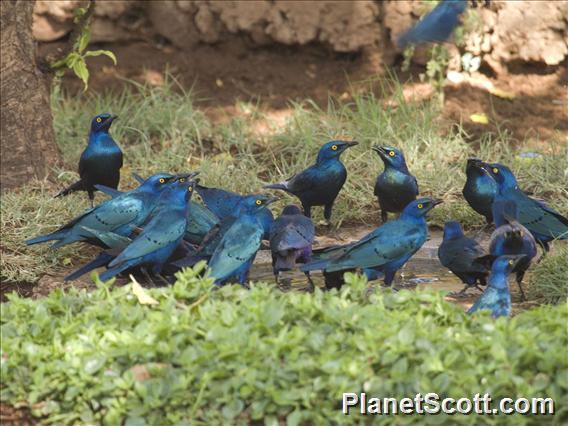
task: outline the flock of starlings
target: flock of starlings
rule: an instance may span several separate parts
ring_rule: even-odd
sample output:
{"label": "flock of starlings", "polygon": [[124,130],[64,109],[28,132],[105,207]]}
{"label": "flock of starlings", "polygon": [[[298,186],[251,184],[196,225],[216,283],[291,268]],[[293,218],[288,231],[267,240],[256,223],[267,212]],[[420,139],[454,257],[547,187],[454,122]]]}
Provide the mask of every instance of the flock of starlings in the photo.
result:
{"label": "flock of starlings", "polygon": [[[119,274],[143,273],[151,283],[153,278],[170,284],[174,273],[201,260],[207,260],[207,273],[219,286],[234,280],[246,287],[249,271],[263,240],[269,240],[274,274],[278,283],[280,271],[292,270],[298,262],[313,287],[309,271],[323,270],[327,288],[341,285],[344,271],[360,270],[371,280],[382,278],[385,286],[391,286],[396,272],[420,249],[429,235],[425,216],[442,200],[420,197],[416,179],[409,171],[402,152],[397,148],[385,146],[373,147],[384,163],[384,171],[378,176],[374,190],[381,210],[382,225],[356,242],[312,251],[316,228],[310,219],[312,206],[323,206],[325,220],[330,221],[334,203],[347,178],[347,171],[340,160],[341,154],[358,142],[332,141],[321,146],[314,164],[286,181],[264,186],[268,189],[285,191],[297,197],[303,209],[296,205],[287,205],[276,220],[267,207],[277,199],[263,194],[240,195],[226,190],[200,186],[197,172],[176,174],[159,173],[145,179],[134,175],[141,185],[128,192],[117,191],[123,159],[122,152],[108,132],[116,116],[101,113],[92,120],[88,145],[81,155],[79,166],[80,180],[58,194],[63,196],[76,191],[86,191],[93,206],[54,232],[28,240],[28,245],[54,240],[53,249],[75,242],[89,243],[103,248],[98,257],[65,278],[71,281],[96,268],[107,267],[99,276],[103,282]],[[520,188],[511,170],[502,164],[491,164],[470,157],[467,162],[463,195],[469,205],[495,227],[487,253],[474,239],[465,236],[458,222],[445,223],[443,241],[438,250],[440,262],[462,280],[466,287],[458,294],[463,294],[471,287],[487,287],[470,310],[487,309],[495,316],[511,315],[511,298],[508,286],[508,275],[514,271],[523,298],[522,279],[537,253],[538,244],[546,253],[552,240],[568,238],[568,219],[540,200],[530,197]],[[112,197],[93,208],[94,193],[97,189]],[[204,204],[191,200],[196,190]],[[400,214],[398,219],[386,220],[389,213]]]}

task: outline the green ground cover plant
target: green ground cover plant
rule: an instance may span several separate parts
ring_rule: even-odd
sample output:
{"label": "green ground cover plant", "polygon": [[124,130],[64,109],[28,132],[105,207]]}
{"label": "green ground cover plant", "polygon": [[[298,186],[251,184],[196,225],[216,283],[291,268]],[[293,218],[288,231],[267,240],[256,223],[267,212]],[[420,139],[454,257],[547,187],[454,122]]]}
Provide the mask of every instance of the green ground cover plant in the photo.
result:
{"label": "green ground cover plant", "polygon": [[[561,135],[546,144],[540,151],[528,142],[513,145],[507,133],[487,134],[480,140],[470,142],[462,127],[441,121],[438,101],[411,103],[404,101],[401,84],[391,78],[374,81],[375,85],[382,85],[381,92],[391,94],[388,102],[367,91],[353,91],[353,101],[330,100],[325,109],[310,101],[291,105],[290,112],[284,123],[275,123],[270,115],[253,104],[243,103],[237,106],[242,113],[214,125],[199,107],[199,100],[189,91],[184,90],[169,75],[164,85],[159,87],[134,83],[121,93],[85,94],[73,96],[57,94],[52,97],[52,107],[57,138],[66,166],[55,170],[60,187],[75,181],[77,160],[85,146],[88,123],[95,114],[108,111],[120,117],[110,130],[125,152],[125,165],[122,170],[121,189],[135,186],[130,171],[146,176],[159,171],[201,170],[202,184],[222,187],[239,192],[259,192],[263,184],[280,181],[303,169],[314,161],[318,148],[328,140],[338,138],[358,140],[361,144],[342,156],[348,170],[348,179],[337,200],[333,220],[336,226],[346,223],[375,224],[378,220],[377,200],[373,195],[374,180],[383,167],[379,158],[369,148],[374,144],[396,145],[404,151],[410,170],[417,177],[422,195],[444,198],[444,203],[431,212],[430,224],[440,228],[446,220],[459,220],[467,230],[483,225],[483,219],[464,202],[461,192],[465,180],[464,167],[469,155],[508,164],[517,175],[523,188],[546,200],[560,212],[568,212],[568,192],[565,187],[567,146]],[[23,242],[27,238],[53,230],[88,207],[87,198],[76,193],[64,199],[51,199],[58,189],[48,182],[30,182],[19,189],[2,193],[1,218],[3,253],[1,264],[2,280],[34,283],[46,272],[67,264],[79,264],[83,260],[76,245],[51,253],[46,246],[26,247]],[[279,193],[283,200],[274,207],[277,212],[285,202],[296,202],[294,198]],[[521,155],[528,151],[537,151],[536,156],[527,158]],[[259,122],[270,131],[258,132]],[[320,209],[315,210],[315,220],[321,219]],[[97,200],[103,200],[105,196],[98,194]]]}
{"label": "green ground cover plant", "polygon": [[362,424],[367,421],[358,415],[341,415],[341,392],[366,392],[370,395],[399,397],[434,391],[443,396],[459,397],[488,392],[493,398],[547,396],[556,400],[556,415],[548,418],[524,416],[441,416],[385,417],[385,423],[456,424],[562,424],[568,420],[568,361],[565,350],[568,344],[568,305],[542,306],[509,319],[492,320],[487,314],[468,316],[458,307],[445,301],[442,294],[429,291],[377,292],[367,298],[365,279],[351,273],[347,277],[348,284],[340,292],[284,293],[274,291],[272,285],[257,282],[249,292],[233,285],[210,293],[211,280],[198,277],[202,266],[180,273],[173,287],[145,290],[157,303],[153,305],[142,304],[129,285],[114,288],[98,282],[96,291],[56,291],[37,301],[10,295],[10,301],[2,306],[1,342],[2,402],[30,408],[33,414],[52,424],[177,424],[288,424]]}

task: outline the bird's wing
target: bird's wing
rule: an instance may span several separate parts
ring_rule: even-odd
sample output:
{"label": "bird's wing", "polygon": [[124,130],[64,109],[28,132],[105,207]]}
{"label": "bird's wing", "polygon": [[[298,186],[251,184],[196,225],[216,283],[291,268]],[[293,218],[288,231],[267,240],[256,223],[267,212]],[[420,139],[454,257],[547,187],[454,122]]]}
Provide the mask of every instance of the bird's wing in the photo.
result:
{"label": "bird's wing", "polygon": [[109,249],[118,249],[122,250],[128,246],[132,242],[131,238],[120,235],[110,231],[100,231],[84,226],[80,227],[84,230],[87,235],[91,235],[99,240],[106,245]]}
{"label": "bird's wing", "polygon": [[389,222],[377,229],[375,235],[369,235],[365,238],[349,247],[345,252],[337,258],[331,260],[326,268],[327,271],[331,271],[352,268],[368,268],[380,266],[405,256],[411,255],[419,249],[425,241],[426,237],[425,231],[422,227],[399,220],[395,221]]}
{"label": "bird's wing", "polygon": [[235,271],[256,254],[260,246],[263,233],[262,227],[257,224],[247,222],[237,221],[233,225],[225,234],[212,256],[209,262],[210,275],[217,279],[223,279],[231,276]]}
{"label": "bird's wing", "polygon": [[314,187],[314,182],[317,180],[318,170],[315,166],[310,166],[287,181],[288,182],[287,186],[290,191],[294,193],[299,193],[310,190]]}
{"label": "bird's wing", "polygon": [[98,230],[113,230],[120,226],[133,222],[144,208],[144,203],[149,202],[140,196],[132,194],[125,194],[109,200],[96,207],[89,215],[84,217],[81,221],[81,225]]}
{"label": "bird's wing", "polygon": [[234,217],[228,217],[213,226],[210,230],[204,237],[197,251],[200,255],[208,257],[212,255],[216,249],[225,234],[232,226],[238,219]]}
{"label": "bird's wing", "polygon": [[220,189],[216,188],[210,188],[197,185],[196,188],[206,207],[214,213],[215,215],[221,219],[233,215],[237,205],[242,197],[238,194]]}
{"label": "bird's wing", "polygon": [[491,287],[487,287],[483,294],[481,295],[468,311],[468,313],[472,313],[481,310],[492,310],[499,304],[500,298],[499,292],[495,288]]}
{"label": "bird's wing", "polygon": [[275,251],[285,251],[291,249],[300,249],[311,245],[315,237],[315,229],[311,221],[307,218],[303,216],[298,215],[292,218],[285,223],[280,222],[278,227],[274,227],[274,231],[271,237],[271,242],[274,247]]}
{"label": "bird's wing", "polygon": [[479,244],[472,239],[464,237],[458,240],[448,242],[444,244],[444,249],[442,254],[444,267],[445,266],[455,271],[464,272],[483,272],[487,269],[482,265],[476,262],[477,258],[482,257],[485,253]]}
{"label": "bird's wing", "polygon": [[529,197],[520,190],[505,194],[507,199],[509,196],[517,204],[518,216],[518,221],[528,228],[531,232],[555,238],[563,236],[568,238],[568,219],[545,204]]}
{"label": "bird's wing", "polygon": [[216,215],[204,206],[193,201],[190,201],[187,218],[188,220],[186,232],[186,238],[189,238],[191,242],[201,244],[203,240],[219,221]]}
{"label": "bird's wing", "polygon": [[411,177],[414,183],[415,192],[415,196],[418,196],[419,194],[419,188],[417,180],[415,176],[411,175]]}
{"label": "bird's wing", "polygon": [[459,22],[459,15],[465,10],[467,1],[463,0],[459,0],[452,5],[449,1],[443,1],[436,6],[433,10],[426,15],[410,29],[400,37],[398,43],[399,47],[403,47],[409,43],[442,42],[447,40]]}
{"label": "bird's wing", "polygon": [[141,234],[133,240],[131,244],[109,265],[115,266],[127,261],[144,256],[178,241],[183,237],[186,226],[186,218],[181,215],[178,211],[165,211],[150,221]]}

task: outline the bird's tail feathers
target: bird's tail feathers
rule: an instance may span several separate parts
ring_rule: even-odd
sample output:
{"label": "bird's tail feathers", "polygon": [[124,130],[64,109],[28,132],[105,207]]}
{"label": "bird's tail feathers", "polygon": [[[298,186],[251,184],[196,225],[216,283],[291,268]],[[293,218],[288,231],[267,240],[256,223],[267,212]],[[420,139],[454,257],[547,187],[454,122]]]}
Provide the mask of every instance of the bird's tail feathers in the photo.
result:
{"label": "bird's tail feathers", "polygon": [[330,259],[322,259],[320,260],[316,260],[309,263],[305,264],[300,268],[302,272],[306,272],[316,270],[325,270],[325,269],[328,265],[330,261]]}
{"label": "bird's tail feathers", "polygon": [[488,270],[491,270],[492,266],[493,263],[497,256],[496,256],[489,254],[482,256],[478,257],[473,261],[479,265],[480,265]]}
{"label": "bird's tail feathers", "polygon": [[110,262],[113,258],[115,257],[111,255],[104,252],[92,261],[86,264],[77,270],[70,274],[65,277],[63,281],[72,281],[77,279],[83,275],[97,268],[104,266]]}
{"label": "bird's tail feathers", "polygon": [[180,269],[188,267],[192,267],[197,263],[202,260],[207,260],[209,256],[201,256],[197,254],[193,255],[190,255],[178,260],[171,262],[172,265]]}
{"label": "bird's tail feathers", "polygon": [[56,198],[66,196],[71,193],[77,191],[83,190],[84,188],[82,180],[79,180],[61,191],[53,197]]}
{"label": "bird's tail feathers", "polygon": [[99,275],[99,279],[103,282],[105,282],[109,280],[124,271],[136,265],[136,259],[135,259],[120,263],[118,266],[112,267],[108,269],[104,272]]}
{"label": "bird's tail feathers", "polygon": [[65,230],[61,230],[48,234],[29,239],[25,241],[26,245],[32,245],[49,241],[56,240],[60,240],[64,239],[68,230],[66,228]]}

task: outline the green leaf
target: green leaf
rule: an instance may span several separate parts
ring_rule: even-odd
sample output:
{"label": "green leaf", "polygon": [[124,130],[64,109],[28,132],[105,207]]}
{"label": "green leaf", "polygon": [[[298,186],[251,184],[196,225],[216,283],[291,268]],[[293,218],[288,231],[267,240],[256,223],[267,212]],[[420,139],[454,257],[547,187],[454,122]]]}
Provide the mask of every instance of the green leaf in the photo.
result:
{"label": "green leaf", "polygon": [[94,57],[102,55],[106,55],[107,56],[113,61],[114,65],[117,65],[117,61],[116,57],[113,52],[106,50],[95,50],[93,51],[88,51],[82,56],[85,57]]}
{"label": "green leaf", "polygon": [[89,72],[84,61],[85,60],[78,60],[73,66],[72,68],[75,74],[83,81],[84,85],[84,90],[86,90],[88,86]]}
{"label": "green leaf", "polygon": [[76,48],[76,50],[80,53],[82,53],[88,45],[90,41],[91,36],[91,32],[89,28],[85,28],[77,41]]}

